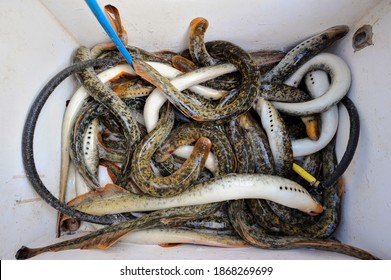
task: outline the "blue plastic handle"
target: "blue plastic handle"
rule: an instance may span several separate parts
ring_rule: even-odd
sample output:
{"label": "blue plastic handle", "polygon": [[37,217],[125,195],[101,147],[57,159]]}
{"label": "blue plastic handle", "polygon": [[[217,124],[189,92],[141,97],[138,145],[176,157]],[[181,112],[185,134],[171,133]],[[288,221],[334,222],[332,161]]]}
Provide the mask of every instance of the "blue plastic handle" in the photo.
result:
{"label": "blue plastic handle", "polygon": [[128,52],[126,48],[117,35],[115,31],[99,6],[96,0],[85,0],[85,1],[101,25],[114,43],[117,47],[128,63],[133,67],[132,62],[132,57]]}

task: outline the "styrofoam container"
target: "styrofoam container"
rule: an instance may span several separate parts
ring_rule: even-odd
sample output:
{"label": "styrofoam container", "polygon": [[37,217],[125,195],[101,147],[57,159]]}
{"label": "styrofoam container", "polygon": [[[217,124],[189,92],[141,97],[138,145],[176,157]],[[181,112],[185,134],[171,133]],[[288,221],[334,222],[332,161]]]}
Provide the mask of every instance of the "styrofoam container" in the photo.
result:
{"label": "styrofoam container", "polygon": [[[345,186],[342,221],[335,235],[339,240],[366,250],[384,259],[391,259],[391,190],[389,186],[390,165],[391,77],[391,2],[384,0],[325,0],[321,1],[303,0],[278,1],[274,0],[186,0],[102,1],[101,7],[110,3],[118,8],[131,44],[150,51],[165,49],[177,51],[186,49],[189,23],[193,18],[201,16],[209,19],[209,28],[206,35],[206,41],[219,39],[231,41],[249,51],[264,49],[287,50],[305,38],[335,25],[345,24],[351,28],[349,34],[328,50],[342,57],[351,67],[353,81],[349,95],[358,108],[361,118],[361,134],[358,148],[352,163],[344,176]],[[110,41],[84,2],[79,0],[51,0],[31,1],[0,1],[0,82],[1,94],[0,197],[0,259],[13,259],[16,251],[23,245],[34,247],[44,246],[58,241],[55,236],[56,211],[49,206],[35,193],[25,175],[21,155],[21,139],[24,122],[33,100],[44,85],[52,76],[70,64],[73,51],[80,45],[91,47],[95,44]],[[228,249],[186,245],[172,248],[162,248],[158,246],[118,243],[108,250],[75,250],[39,255],[37,259],[274,259],[346,259],[350,257],[334,253],[304,249],[275,251],[249,247],[245,248]],[[41,114],[35,136],[35,154],[38,171],[43,181],[52,192],[57,196],[60,170],[60,139],[62,118],[66,102],[78,86],[74,79],[67,79],[54,93],[45,106]],[[373,45],[355,52],[352,46],[352,36],[357,29],[365,24],[373,26]],[[338,132],[338,154],[342,156],[347,140],[348,127],[346,111],[341,109],[341,121]]]}

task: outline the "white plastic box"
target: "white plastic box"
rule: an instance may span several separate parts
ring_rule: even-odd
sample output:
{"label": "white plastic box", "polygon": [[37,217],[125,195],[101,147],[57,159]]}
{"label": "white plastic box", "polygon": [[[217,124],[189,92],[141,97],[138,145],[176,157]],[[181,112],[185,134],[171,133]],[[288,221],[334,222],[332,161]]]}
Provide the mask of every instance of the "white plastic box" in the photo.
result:
{"label": "white plastic box", "polygon": [[[344,176],[345,186],[342,221],[335,235],[339,240],[364,249],[384,259],[391,259],[391,191],[389,187],[391,140],[390,122],[391,118],[391,2],[387,0],[324,0],[320,1],[306,0],[248,0],[186,0],[102,1],[99,5],[113,4],[118,8],[129,37],[130,44],[152,51],[164,49],[179,51],[186,48],[189,22],[195,17],[202,16],[210,20],[206,40],[221,39],[231,41],[247,50],[273,49],[286,50],[307,37],[334,25],[347,24],[351,30],[348,35],[328,50],[342,57],[351,67],[353,81],[349,95],[358,108],[361,118],[361,133],[358,149],[351,165]],[[44,246],[57,241],[55,235],[56,211],[42,201],[31,187],[25,175],[21,155],[21,137],[26,114],[39,91],[52,76],[70,64],[73,51],[80,45],[91,47],[95,44],[109,40],[84,2],[80,0],[49,0],[33,1],[16,0],[0,2],[0,86],[1,92],[0,199],[0,259],[13,259],[16,251],[23,245],[34,247]],[[152,245],[140,245],[119,243],[106,251],[93,250],[89,251],[79,250],[41,254],[37,259],[282,259],[346,259],[350,257],[334,253],[306,249],[275,251],[252,248],[227,249],[188,245],[171,248],[163,248]],[[36,132],[35,153],[38,171],[47,187],[57,196],[60,164],[60,141],[61,123],[66,101],[78,86],[73,79],[67,79],[54,93],[42,111]],[[357,29],[365,24],[373,26],[373,44],[355,53],[352,45],[352,36]],[[338,154],[343,153],[347,139],[348,123],[341,122],[338,132]],[[345,110],[340,110],[341,119],[347,118]]]}

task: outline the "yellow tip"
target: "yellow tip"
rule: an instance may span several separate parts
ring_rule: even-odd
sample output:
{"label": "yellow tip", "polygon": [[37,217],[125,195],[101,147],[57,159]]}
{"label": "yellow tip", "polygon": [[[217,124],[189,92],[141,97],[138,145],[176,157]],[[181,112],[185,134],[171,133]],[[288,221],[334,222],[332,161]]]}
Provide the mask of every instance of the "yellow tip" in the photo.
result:
{"label": "yellow tip", "polygon": [[305,125],[307,135],[311,140],[316,141],[319,139],[320,135],[319,127],[317,118],[315,115],[312,115],[308,116],[302,117],[302,120]]}
{"label": "yellow tip", "polygon": [[304,169],[300,166],[295,163],[293,163],[293,171],[295,172],[301,177],[305,180],[310,183],[310,185],[314,187],[318,187],[320,182],[314,177]]}

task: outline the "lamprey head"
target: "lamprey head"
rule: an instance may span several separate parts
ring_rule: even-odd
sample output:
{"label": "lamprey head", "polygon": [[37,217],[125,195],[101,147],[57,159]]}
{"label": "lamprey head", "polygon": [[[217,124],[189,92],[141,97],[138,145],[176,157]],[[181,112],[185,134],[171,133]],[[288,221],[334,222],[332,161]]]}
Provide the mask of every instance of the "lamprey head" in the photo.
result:
{"label": "lamprey head", "polygon": [[315,207],[314,207],[306,213],[312,216],[315,216],[322,213],[324,210],[323,206],[320,203],[316,202]]}
{"label": "lamprey head", "polygon": [[328,29],[323,32],[324,33],[322,39],[326,40],[330,40],[335,41],[344,37],[349,31],[349,27],[346,25],[337,25],[339,26],[335,26]]}

